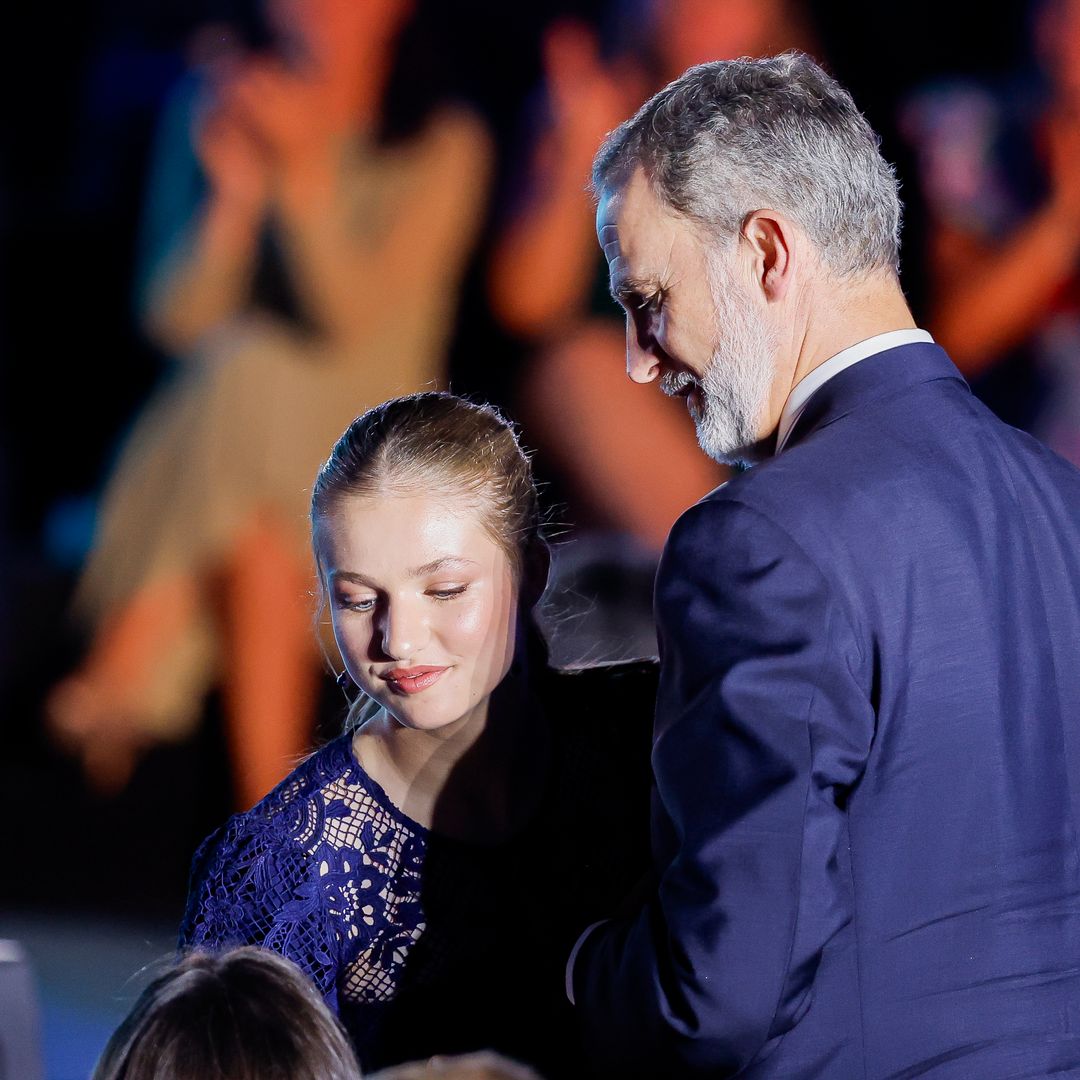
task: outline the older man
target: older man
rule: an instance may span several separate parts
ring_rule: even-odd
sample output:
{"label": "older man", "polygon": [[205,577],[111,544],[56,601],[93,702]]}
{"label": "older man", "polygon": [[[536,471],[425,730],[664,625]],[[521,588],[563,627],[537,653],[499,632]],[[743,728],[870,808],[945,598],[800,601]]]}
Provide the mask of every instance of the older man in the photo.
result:
{"label": "older man", "polygon": [[1002,424],[976,400],[944,352],[914,325],[896,274],[900,207],[893,174],[850,96],[805,55],[704,64],[669,85],[607,139],[595,163],[599,238],[609,260],[612,291],[626,309],[629,376],[686,397],[704,451],[718,460],[757,463],[688,511],[673,529],[658,576],[656,601],[663,665],[655,728],[654,886],[640,910],[587,931],[570,961],[568,985],[599,1063],[621,1074],[818,1078],[979,1078],[1080,1074],[1080,473],[1030,438]]}

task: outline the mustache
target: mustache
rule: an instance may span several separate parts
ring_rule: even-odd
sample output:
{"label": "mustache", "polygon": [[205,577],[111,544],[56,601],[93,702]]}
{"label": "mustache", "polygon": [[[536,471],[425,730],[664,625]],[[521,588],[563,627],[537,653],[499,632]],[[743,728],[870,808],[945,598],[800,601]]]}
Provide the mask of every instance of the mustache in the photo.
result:
{"label": "mustache", "polygon": [[677,396],[689,389],[700,389],[701,384],[697,378],[685,371],[670,371],[663,374],[659,381],[660,388],[666,396]]}

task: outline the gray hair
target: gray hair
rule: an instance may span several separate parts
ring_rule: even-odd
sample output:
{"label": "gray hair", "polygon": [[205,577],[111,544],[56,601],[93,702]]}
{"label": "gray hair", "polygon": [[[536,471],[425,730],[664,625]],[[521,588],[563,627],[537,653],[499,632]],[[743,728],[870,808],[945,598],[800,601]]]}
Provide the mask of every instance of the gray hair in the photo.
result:
{"label": "gray hair", "polygon": [[725,247],[733,242],[747,214],[767,207],[786,214],[804,230],[828,265],[841,277],[888,268],[898,272],[901,209],[895,172],[880,154],[880,141],[848,92],[807,55],[791,50],[774,57],[711,62],[693,67],[646,102],[635,115],[608,135],[595,158],[592,181],[593,193],[621,185],[641,165],[661,201],[707,228]]}

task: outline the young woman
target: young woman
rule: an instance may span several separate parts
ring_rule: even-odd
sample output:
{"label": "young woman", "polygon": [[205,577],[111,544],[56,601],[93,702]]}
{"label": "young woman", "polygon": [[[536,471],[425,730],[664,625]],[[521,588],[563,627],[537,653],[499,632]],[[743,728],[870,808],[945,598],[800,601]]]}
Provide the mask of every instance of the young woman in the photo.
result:
{"label": "young woman", "polygon": [[314,553],[347,681],[360,689],[344,735],[310,757],[257,806],[227,823],[197,853],[181,944],[212,947],[247,941],[279,951],[307,971],[351,1032],[364,1069],[435,1054],[491,1047],[563,1077],[578,1069],[570,1011],[563,992],[563,964],[579,931],[610,912],[646,870],[650,732],[656,673],[650,662],[566,673],[551,669],[530,615],[546,581],[547,554],[530,466],[509,425],[493,410],[445,394],[425,393],[389,401],[358,418],[342,436],[315,482],[311,515]]}

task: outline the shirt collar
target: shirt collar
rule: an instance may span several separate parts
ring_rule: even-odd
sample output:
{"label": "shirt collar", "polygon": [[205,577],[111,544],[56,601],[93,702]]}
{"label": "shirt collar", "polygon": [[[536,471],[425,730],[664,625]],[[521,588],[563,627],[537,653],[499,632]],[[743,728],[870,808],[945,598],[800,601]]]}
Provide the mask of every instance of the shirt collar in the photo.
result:
{"label": "shirt collar", "polygon": [[920,342],[933,343],[933,338],[927,331],[918,329],[902,329],[876,335],[859,342],[839,352],[815,368],[796,384],[789,395],[782,412],[777,431],[776,454],[782,451],[795,425],[813,394],[835,375],[858,362],[878,353],[904,345]]}

